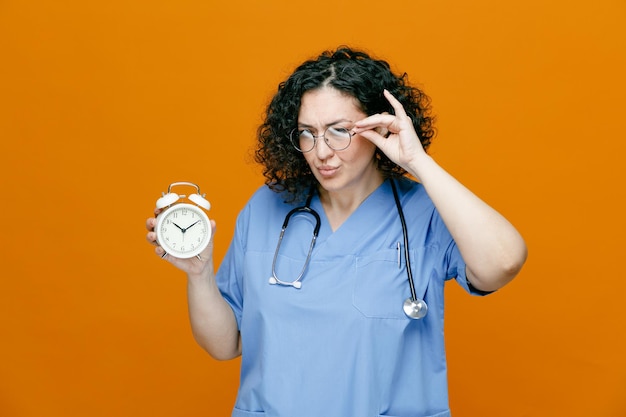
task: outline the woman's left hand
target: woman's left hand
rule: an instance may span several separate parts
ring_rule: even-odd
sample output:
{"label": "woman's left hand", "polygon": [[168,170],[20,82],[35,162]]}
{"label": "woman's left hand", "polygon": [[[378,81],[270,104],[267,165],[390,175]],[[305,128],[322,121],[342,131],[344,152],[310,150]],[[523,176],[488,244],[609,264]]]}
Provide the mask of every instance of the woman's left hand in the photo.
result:
{"label": "woman's left hand", "polygon": [[386,113],[373,115],[356,122],[353,131],[354,134],[358,134],[369,140],[373,143],[391,160],[400,166],[413,174],[411,167],[415,164],[417,160],[426,154],[410,118],[406,113],[400,102],[388,91],[384,89],[384,95],[394,109],[395,115]]}

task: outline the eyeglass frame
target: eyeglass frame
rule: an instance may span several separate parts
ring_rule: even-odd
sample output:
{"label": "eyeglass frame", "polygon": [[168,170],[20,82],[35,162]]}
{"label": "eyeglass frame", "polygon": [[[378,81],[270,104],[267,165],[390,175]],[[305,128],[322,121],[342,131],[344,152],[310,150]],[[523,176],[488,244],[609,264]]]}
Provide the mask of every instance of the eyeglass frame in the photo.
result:
{"label": "eyeglass frame", "polygon": [[[324,138],[324,141],[329,148],[335,151],[342,151],[346,149],[350,146],[353,135],[349,129],[344,127],[332,126],[328,126],[324,131],[322,135],[314,135],[310,129],[302,129],[297,127],[291,130],[289,136],[290,141],[292,145],[298,151],[302,153],[307,153],[314,150],[317,143],[317,139]],[[329,140],[326,136],[326,134],[329,129],[344,129],[347,131],[348,137],[347,145],[343,148],[337,149],[330,145]],[[300,133],[297,134],[294,140],[294,132],[306,131],[305,130],[310,132],[313,140],[313,143],[310,149],[306,150],[307,151],[301,149],[296,145],[295,141],[300,141]]]}

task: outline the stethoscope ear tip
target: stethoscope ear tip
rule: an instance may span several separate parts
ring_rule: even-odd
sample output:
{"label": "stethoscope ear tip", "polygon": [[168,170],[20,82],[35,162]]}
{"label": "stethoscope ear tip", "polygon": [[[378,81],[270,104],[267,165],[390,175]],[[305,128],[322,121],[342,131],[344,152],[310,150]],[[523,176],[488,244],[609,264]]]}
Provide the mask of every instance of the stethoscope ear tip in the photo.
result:
{"label": "stethoscope ear tip", "polygon": [[279,281],[277,278],[272,276],[268,279],[269,284],[274,285],[279,284],[283,286],[291,286],[297,289],[299,289],[302,287],[302,283],[300,281],[288,282]]}

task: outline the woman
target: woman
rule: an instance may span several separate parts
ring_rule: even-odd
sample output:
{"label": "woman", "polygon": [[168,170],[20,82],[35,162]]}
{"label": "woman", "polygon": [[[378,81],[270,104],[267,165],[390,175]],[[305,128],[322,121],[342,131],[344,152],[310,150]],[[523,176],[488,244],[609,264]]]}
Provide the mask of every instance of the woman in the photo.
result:
{"label": "woman", "polygon": [[[434,134],[428,96],[408,84],[406,75],[396,76],[385,61],[373,59],[365,53],[342,47],[301,64],[280,87],[267,109],[265,121],[258,131],[257,161],[263,165],[267,185],[258,190],[240,213],[231,245],[218,271],[214,275],[211,246],[197,259],[175,259],[156,246],[156,253],[187,273],[191,325],[197,342],[216,359],[229,359],[242,355],[240,388],[233,416],[317,417],[322,416],[449,416],[443,329],[443,284],[452,277],[471,294],[485,294],[496,290],[515,278],[527,257],[524,241],[511,224],[452,177],[425,152]],[[279,236],[288,212],[304,205],[313,210],[303,209],[290,216],[284,236]],[[147,220],[148,240],[155,245],[154,217]],[[317,215],[320,219],[319,235],[313,239]]]}

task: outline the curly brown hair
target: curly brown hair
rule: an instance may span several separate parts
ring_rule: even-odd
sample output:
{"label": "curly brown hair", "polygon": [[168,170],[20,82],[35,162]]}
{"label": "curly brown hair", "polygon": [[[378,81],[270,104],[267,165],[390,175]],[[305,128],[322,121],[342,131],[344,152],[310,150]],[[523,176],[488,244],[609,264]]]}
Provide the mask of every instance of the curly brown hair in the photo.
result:
{"label": "curly brown hair", "polygon": [[[277,92],[267,107],[264,123],[259,126],[257,133],[258,141],[254,160],[262,165],[266,184],[275,192],[284,193],[285,202],[300,201],[318,183],[301,152],[297,151],[290,142],[289,134],[297,125],[301,99],[305,92],[327,86],[330,86],[355,98],[365,114],[370,115],[386,112],[394,115],[394,110],[383,95],[383,90],[387,90],[398,99],[411,119],[424,148],[427,149],[435,135],[434,118],[431,114],[431,100],[423,91],[408,84],[408,74],[395,75],[386,61],[375,59],[365,52],[342,46],[333,51],[324,51],[315,59],[304,62],[283,82],[279,84]],[[385,178],[403,176],[407,172],[377,149],[375,156],[378,168]]]}

